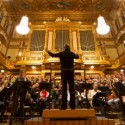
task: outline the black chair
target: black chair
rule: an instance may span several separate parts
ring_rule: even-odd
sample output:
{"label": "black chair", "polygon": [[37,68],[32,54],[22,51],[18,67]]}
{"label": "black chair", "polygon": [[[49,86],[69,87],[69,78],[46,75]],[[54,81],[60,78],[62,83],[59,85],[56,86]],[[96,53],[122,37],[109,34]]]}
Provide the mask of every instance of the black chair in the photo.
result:
{"label": "black chair", "polygon": [[98,92],[93,96],[92,100],[92,104],[95,109],[96,109],[96,108],[100,110],[102,116],[107,116],[108,114],[108,107],[109,107],[107,103],[106,102],[105,97],[107,96],[107,92]]}

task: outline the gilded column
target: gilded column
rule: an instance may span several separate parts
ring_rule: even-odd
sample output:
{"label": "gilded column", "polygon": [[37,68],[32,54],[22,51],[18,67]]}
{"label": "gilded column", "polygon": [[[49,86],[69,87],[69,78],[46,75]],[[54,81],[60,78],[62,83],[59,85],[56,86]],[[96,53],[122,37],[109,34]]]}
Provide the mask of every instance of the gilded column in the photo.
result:
{"label": "gilded column", "polygon": [[69,33],[70,45],[72,51],[73,49],[73,40],[72,35],[72,31],[73,30],[69,29]]}
{"label": "gilded column", "polygon": [[49,37],[48,33],[48,29],[46,29],[45,36],[45,43],[44,48],[47,48],[48,50],[48,35]]}
{"label": "gilded column", "polygon": [[96,39],[96,34],[94,29],[91,31],[93,32],[93,36],[95,45],[95,55],[100,55],[99,50]]}
{"label": "gilded column", "polygon": [[32,29],[31,27],[29,34],[26,36],[28,37],[27,44],[27,50],[25,51],[30,51],[31,38],[32,34]]}
{"label": "gilded column", "polygon": [[77,37],[77,33],[75,29],[73,32],[72,30],[72,39],[73,37],[72,41],[73,45],[73,50],[76,52],[78,50],[78,46],[77,42],[78,44],[77,40],[78,41]]}
{"label": "gilded column", "polygon": [[81,50],[80,37],[80,32],[78,28],[77,30],[77,40],[78,38],[77,42],[78,48],[78,52],[79,52],[83,51]]}
{"label": "gilded column", "polygon": [[52,50],[55,51],[56,51],[55,47],[56,43],[55,44],[56,38],[56,30],[54,28],[53,33],[53,42],[52,40],[53,44],[52,48],[53,46]]}
{"label": "gilded column", "polygon": [[52,50],[53,52],[53,34],[52,30],[49,30],[48,33],[48,50]]}

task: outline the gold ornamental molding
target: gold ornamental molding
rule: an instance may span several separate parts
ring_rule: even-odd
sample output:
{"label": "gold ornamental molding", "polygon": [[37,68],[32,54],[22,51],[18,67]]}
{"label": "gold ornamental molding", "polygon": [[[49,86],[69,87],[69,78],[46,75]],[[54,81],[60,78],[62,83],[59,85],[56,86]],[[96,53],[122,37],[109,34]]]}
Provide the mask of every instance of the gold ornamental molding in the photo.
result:
{"label": "gold ornamental molding", "polygon": [[110,61],[110,57],[106,55],[97,55],[99,56],[95,55],[95,52],[83,52],[82,56],[82,60],[84,63],[85,64],[99,64],[103,65],[101,64],[107,65],[111,65]]}
{"label": "gold ornamental molding", "polygon": [[123,65],[124,65],[125,61],[125,53],[123,53],[119,58],[111,62],[112,64],[112,68],[114,69],[118,68]]}
{"label": "gold ornamental molding", "polygon": [[57,21],[51,22],[44,22],[44,23],[45,28],[49,29],[47,28],[54,29],[61,29],[59,30],[64,29],[77,28],[79,28],[81,26],[81,22],[71,22],[70,20],[68,21],[59,21],[55,22]]}
{"label": "gold ornamental molding", "polygon": [[44,60],[44,52],[26,52],[22,55],[24,56],[18,56],[16,57],[16,61],[15,65],[42,65]]}
{"label": "gold ornamental molding", "polygon": [[75,29],[86,30],[90,30],[95,29],[95,26],[93,25],[84,25],[81,21],[73,22],[62,22],[64,21],[58,22],[45,22],[47,21],[43,22],[41,25],[35,24],[37,25],[31,25],[31,29],[34,30],[44,30],[49,29],[53,30],[52,29],[57,30],[61,30],[64,29],[62,30],[67,29]]}

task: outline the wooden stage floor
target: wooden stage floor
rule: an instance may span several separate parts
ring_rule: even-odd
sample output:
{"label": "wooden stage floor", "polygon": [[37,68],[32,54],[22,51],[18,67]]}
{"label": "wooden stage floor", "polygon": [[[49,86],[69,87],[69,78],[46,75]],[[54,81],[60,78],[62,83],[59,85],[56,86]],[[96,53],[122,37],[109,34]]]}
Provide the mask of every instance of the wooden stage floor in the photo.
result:
{"label": "wooden stage floor", "polygon": [[[43,117],[37,117],[26,120],[24,125],[125,125],[125,121],[122,119],[121,118],[121,113],[117,114],[113,113],[115,114],[109,114],[108,117],[102,117],[101,115],[97,114],[96,113],[94,109],[77,109],[73,110],[69,109],[65,110],[54,109],[50,110],[44,110],[43,115]],[[117,117],[115,116],[118,115]]]}
{"label": "wooden stage floor", "polygon": [[[125,125],[125,121],[121,119],[116,118],[113,119],[115,123],[115,125]],[[38,123],[42,121],[42,117],[36,117],[29,119],[26,121],[30,122],[34,121]],[[98,116],[95,118],[103,120],[107,119],[109,118],[101,117],[103,116]],[[32,123],[31,125],[33,125]],[[5,125],[5,124],[4,123],[4,125]],[[102,125],[103,125],[103,124],[102,123]]]}
{"label": "wooden stage floor", "polygon": [[[93,117],[96,122],[92,123],[91,125],[125,125],[125,119],[121,118],[121,113],[122,112],[118,113],[113,112],[108,114],[110,115],[107,117],[102,117],[100,113],[95,112],[95,110],[91,109],[81,109],[69,110],[71,109],[63,110],[55,109],[52,109],[48,110],[44,110],[43,117],[39,116],[37,115],[39,114],[33,114],[35,115],[31,116],[24,121],[24,123],[21,122],[17,120],[16,122],[16,119],[13,123],[13,125],[90,125],[90,123],[91,122],[86,122],[88,119],[88,121],[92,121]],[[0,123],[0,125],[9,125],[9,117],[4,122]],[[45,121],[45,120],[50,122],[44,124],[43,121]],[[98,124],[96,124],[97,122],[98,120]]]}

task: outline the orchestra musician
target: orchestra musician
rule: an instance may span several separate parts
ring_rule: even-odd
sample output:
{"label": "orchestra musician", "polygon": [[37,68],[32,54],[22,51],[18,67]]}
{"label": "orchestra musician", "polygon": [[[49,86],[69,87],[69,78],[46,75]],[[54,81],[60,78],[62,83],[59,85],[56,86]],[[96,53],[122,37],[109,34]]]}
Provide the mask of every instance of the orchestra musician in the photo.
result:
{"label": "orchestra musician", "polygon": [[113,110],[118,111],[119,111],[119,104],[120,100],[118,96],[117,95],[114,90],[111,90],[111,94],[108,96],[108,100],[107,103],[111,106]]}
{"label": "orchestra musician", "polygon": [[104,99],[103,100],[104,95],[105,97],[107,93],[105,92],[101,92],[98,88],[98,84],[99,83],[95,82],[93,84],[93,89],[88,92],[88,98],[91,102],[92,106],[95,108],[99,108],[99,110],[100,110],[102,115],[105,116],[107,115],[107,106],[108,106]]}
{"label": "orchestra musician", "polygon": [[6,77],[1,79],[0,88],[0,110],[1,114],[0,118],[1,116],[0,120],[2,121],[3,119],[2,118],[4,117],[4,113],[8,105],[7,98],[8,100],[7,90],[9,83],[8,78]]}
{"label": "orchestra musician", "polygon": [[39,100],[40,106],[40,115],[42,115],[43,110],[46,108],[48,99],[49,97],[49,93],[44,87],[40,92],[40,96]]}

